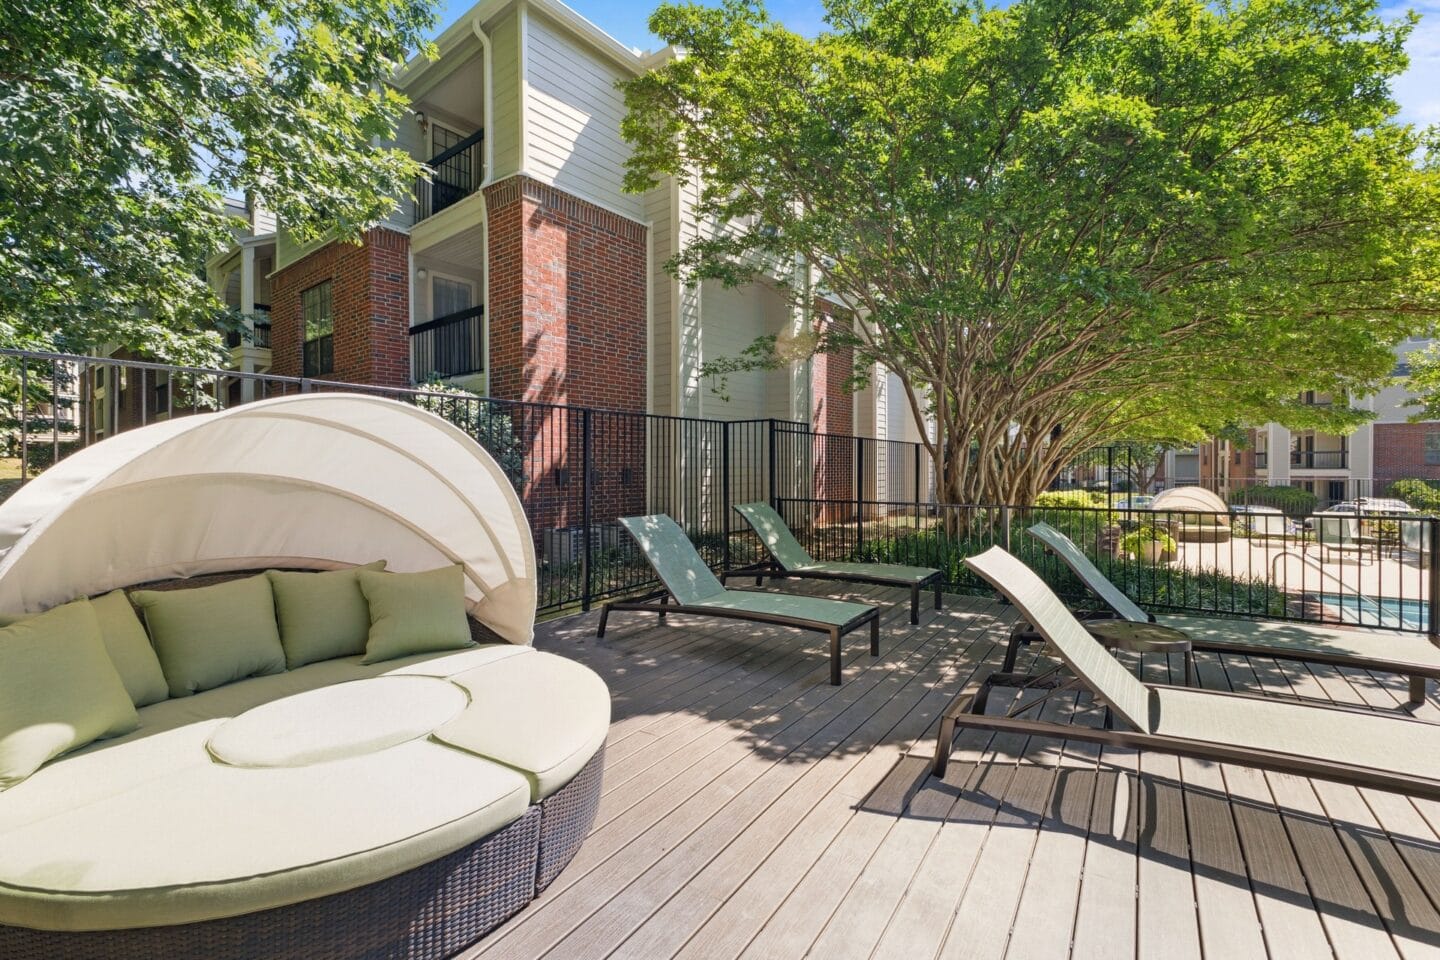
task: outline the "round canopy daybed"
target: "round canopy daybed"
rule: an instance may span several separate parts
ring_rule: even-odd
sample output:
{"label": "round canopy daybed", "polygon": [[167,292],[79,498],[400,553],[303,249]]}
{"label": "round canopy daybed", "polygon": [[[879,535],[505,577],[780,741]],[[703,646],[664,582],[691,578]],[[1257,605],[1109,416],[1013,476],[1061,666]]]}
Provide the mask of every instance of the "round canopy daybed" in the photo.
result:
{"label": "round canopy daybed", "polygon": [[397,574],[460,565],[465,605],[478,645],[375,662],[356,657],[328,659],[138,706],[139,729],[62,755],[0,794],[0,957],[448,957],[523,907],[569,863],[594,818],[610,704],[604,681],[575,662],[532,649],[537,569],[531,535],[513,486],[487,452],[450,422],[403,403],[353,394],[305,394],[159,423],[109,438],[62,461],[0,505],[0,614],[21,615],[138,584],[168,590],[225,582],[266,569],[341,570],[383,559]]}

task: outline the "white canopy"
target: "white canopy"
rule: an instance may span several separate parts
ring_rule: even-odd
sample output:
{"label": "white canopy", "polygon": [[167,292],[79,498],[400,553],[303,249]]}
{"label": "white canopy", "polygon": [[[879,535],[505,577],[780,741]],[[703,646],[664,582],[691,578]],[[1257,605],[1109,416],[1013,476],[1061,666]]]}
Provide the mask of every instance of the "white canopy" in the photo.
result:
{"label": "white canopy", "polygon": [[1188,511],[1206,513],[1228,514],[1228,508],[1225,502],[1214,492],[1199,486],[1184,486],[1164,490],[1156,496],[1149,509],[1155,511],[1168,511],[1175,512]]}
{"label": "white canopy", "polygon": [[401,402],[354,394],[330,393],[289,396],[157,423],[118,434],[64,459],[0,504],[0,613],[33,612],[82,596],[159,579],[270,566],[322,569],[386,559],[392,572],[418,571],[456,562],[465,567],[467,596],[472,615],[511,643],[531,642],[537,593],[535,549],[520,501],[498,464],[470,436],[439,417]]}

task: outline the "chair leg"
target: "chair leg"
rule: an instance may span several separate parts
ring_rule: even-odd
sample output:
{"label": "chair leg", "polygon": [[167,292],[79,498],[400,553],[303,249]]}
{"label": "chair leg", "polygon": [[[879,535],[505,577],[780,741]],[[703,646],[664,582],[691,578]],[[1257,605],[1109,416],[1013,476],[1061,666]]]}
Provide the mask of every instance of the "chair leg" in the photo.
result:
{"label": "chair leg", "polygon": [[596,638],[603,638],[605,635],[609,615],[611,610],[611,604],[602,605],[596,633]]}
{"label": "chair leg", "polygon": [[1029,644],[1030,640],[1024,634],[1020,628],[1030,626],[1026,624],[1017,624],[1011,632],[1001,670],[1002,673],[1013,673],[1020,646]]}
{"label": "chair leg", "polygon": [[[658,614],[658,619],[661,624],[666,623],[666,612],[662,609]],[[666,596],[661,596],[659,602],[662,607],[668,604],[669,598],[667,594]]]}
{"label": "chair leg", "polygon": [[879,646],[879,626],[880,624],[878,612],[870,621],[870,652],[872,657],[878,656],[880,651]]}
{"label": "chair leg", "polygon": [[937,578],[934,590],[934,595],[935,609],[939,611],[944,609],[943,602],[942,586],[941,581]]}
{"label": "chair leg", "polygon": [[942,717],[937,737],[936,749],[932,763],[932,774],[937,777],[944,778],[953,747],[953,742],[955,737],[956,719],[949,710]]}
{"label": "chair leg", "polygon": [[1428,682],[1425,676],[1412,675],[1409,679],[1409,702],[1416,704],[1423,703],[1426,697]]}
{"label": "chair leg", "polygon": [[1185,686],[1189,687],[1193,687],[1197,685],[1196,668],[1194,654],[1193,650],[1186,650],[1183,655],[1184,661]]}
{"label": "chair leg", "polygon": [[911,601],[910,605],[911,609],[910,620],[911,624],[919,624],[919,588],[918,584],[911,588]]}
{"label": "chair leg", "polygon": [[830,685],[837,686],[841,685],[841,658],[840,631],[838,627],[833,627],[829,629],[830,645]]}

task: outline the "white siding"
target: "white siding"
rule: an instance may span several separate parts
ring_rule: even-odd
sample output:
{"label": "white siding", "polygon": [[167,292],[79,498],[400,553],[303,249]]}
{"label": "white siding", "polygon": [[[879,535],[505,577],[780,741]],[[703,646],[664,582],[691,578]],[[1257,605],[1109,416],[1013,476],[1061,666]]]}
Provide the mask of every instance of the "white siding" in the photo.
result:
{"label": "white siding", "polygon": [[493,153],[493,168],[487,178],[492,181],[500,180],[519,171],[521,164],[521,85],[519,52],[520,44],[520,19],[514,7],[488,25],[493,60],[491,72],[492,92],[492,113],[490,129],[485,132]]}
{"label": "white siding", "polygon": [[526,57],[526,164],[535,178],[638,219],[644,217],[642,198],[622,191],[624,164],[631,153],[619,130],[625,111],[623,96],[614,84],[627,75],[584,44],[532,9],[528,13]]}
{"label": "white siding", "polygon": [[[790,325],[790,306],[779,292],[762,283],[727,289],[717,281],[705,281],[701,294],[705,360],[736,357],[758,337],[780,333]],[[758,370],[731,374],[726,379],[722,396],[715,392],[719,384],[712,378],[703,379],[701,406],[707,418],[728,419],[787,418],[790,408],[788,371],[783,370]]]}

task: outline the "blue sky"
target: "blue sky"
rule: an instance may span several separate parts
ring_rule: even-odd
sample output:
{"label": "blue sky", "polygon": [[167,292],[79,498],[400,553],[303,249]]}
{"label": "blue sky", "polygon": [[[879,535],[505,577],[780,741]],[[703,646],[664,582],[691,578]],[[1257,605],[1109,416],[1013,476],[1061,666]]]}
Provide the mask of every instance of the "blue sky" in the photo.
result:
{"label": "blue sky", "polygon": [[[1412,8],[1421,13],[1422,19],[1408,46],[1411,59],[1411,68],[1395,85],[1395,95],[1402,109],[1402,118],[1422,126],[1440,122],[1440,0],[1421,0],[1417,3],[1388,5],[1384,9],[1387,17],[1393,18]],[[660,42],[649,33],[646,24],[655,2],[617,2],[613,0],[565,0],[569,5],[627,46],[648,50],[660,47]],[[770,0],[766,5],[774,16],[798,32],[812,35],[822,27],[822,6],[812,0]],[[472,6],[475,0],[443,0],[441,27],[448,25]]]}

